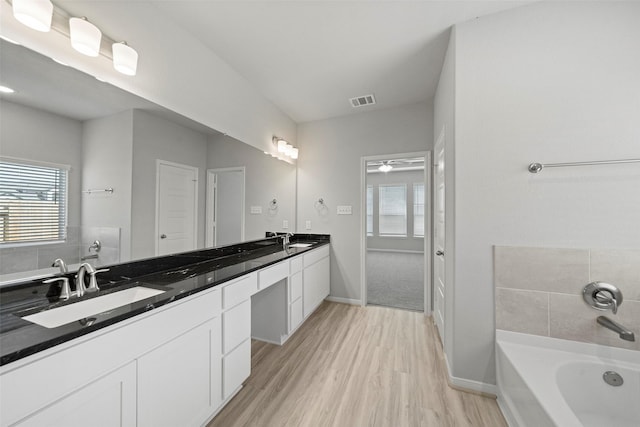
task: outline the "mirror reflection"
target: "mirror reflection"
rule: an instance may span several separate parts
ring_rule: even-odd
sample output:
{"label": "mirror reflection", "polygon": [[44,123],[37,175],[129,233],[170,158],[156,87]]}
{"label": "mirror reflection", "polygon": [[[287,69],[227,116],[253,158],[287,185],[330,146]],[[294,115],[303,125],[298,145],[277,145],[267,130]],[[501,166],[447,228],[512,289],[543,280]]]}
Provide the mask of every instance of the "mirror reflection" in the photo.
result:
{"label": "mirror reflection", "polygon": [[0,159],[3,171],[0,175],[0,281],[5,283],[27,277],[45,276],[60,270],[52,266],[57,258],[63,259],[71,271],[82,261],[98,266],[262,238],[266,231],[294,230],[295,224],[295,166],[271,157],[251,146],[87,75],[20,46],[2,40],[0,48],[1,84],[16,91],[0,95]]}

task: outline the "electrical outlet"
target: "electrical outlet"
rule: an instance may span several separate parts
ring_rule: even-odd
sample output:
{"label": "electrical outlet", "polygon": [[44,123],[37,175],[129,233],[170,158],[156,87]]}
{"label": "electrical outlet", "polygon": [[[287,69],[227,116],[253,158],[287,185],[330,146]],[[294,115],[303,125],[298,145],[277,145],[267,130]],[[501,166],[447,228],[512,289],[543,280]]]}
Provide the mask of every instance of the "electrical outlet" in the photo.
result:
{"label": "electrical outlet", "polygon": [[305,224],[305,229],[307,230],[311,230],[312,228],[311,221],[309,220],[307,220]]}
{"label": "electrical outlet", "polygon": [[250,213],[253,214],[262,214],[262,207],[260,206],[251,206],[250,209]]}
{"label": "electrical outlet", "polygon": [[337,206],[337,214],[340,215],[352,215],[352,206],[350,205],[340,205],[342,206]]}
{"label": "electrical outlet", "polygon": [[283,220],[282,227],[282,229],[288,229],[289,227],[288,220]]}

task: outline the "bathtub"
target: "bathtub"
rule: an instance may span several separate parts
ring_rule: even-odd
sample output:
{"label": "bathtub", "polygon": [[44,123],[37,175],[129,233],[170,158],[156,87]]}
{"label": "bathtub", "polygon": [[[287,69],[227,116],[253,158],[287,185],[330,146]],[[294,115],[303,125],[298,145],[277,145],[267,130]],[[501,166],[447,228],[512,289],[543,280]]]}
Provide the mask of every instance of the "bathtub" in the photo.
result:
{"label": "bathtub", "polygon": [[[640,427],[640,352],[610,347],[505,331],[496,330],[496,351],[498,403],[510,427]],[[603,380],[603,373],[613,370],[622,376],[624,383],[617,387],[609,385]]]}

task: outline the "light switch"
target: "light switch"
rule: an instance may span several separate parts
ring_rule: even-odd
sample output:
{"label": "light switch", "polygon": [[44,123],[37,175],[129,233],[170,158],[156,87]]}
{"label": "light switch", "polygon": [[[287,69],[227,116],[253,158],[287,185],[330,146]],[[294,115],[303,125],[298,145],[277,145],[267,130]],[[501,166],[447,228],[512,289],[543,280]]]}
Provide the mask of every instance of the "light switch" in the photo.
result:
{"label": "light switch", "polygon": [[250,209],[250,213],[253,214],[262,214],[262,207],[260,206],[251,206]]}
{"label": "light switch", "polygon": [[312,228],[311,221],[309,220],[307,220],[305,224],[305,229],[307,230],[311,230]]}
{"label": "light switch", "polygon": [[340,215],[351,215],[352,213],[352,206],[350,205],[340,205],[342,206],[337,206],[337,214]]}
{"label": "light switch", "polygon": [[283,220],[282,227],[282,229],[288,229],[289,227],[288,220]]}

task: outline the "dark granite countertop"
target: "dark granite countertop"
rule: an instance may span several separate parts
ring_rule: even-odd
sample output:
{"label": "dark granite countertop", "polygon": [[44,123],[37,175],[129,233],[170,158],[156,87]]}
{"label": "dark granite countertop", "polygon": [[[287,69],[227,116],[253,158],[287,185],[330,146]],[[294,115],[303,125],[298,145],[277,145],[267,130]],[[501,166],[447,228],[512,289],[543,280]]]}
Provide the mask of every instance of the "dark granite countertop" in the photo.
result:
{"label": "dark granite countertop", "polygon": [[[146,312],[286,259],[328,244],[330,240],[328,235],[296,234],[290,242],[314,242],[310,247],[282,249],[282,240],[279,236],[222,247],[206,249],[108,266],[109,272],[98,273],[100,292],[65,301],[59,301],[60,285],[42,284],[42,279],[8,286],[0,288],[0,366],[4,365],[70,340]],[[46,328],[23,319],[21,317],[129,288],[140,286],[164,290],[164,293],[84,319],[53,328]],[[67,277],[72,277],[74,273],[68,273]]]}

